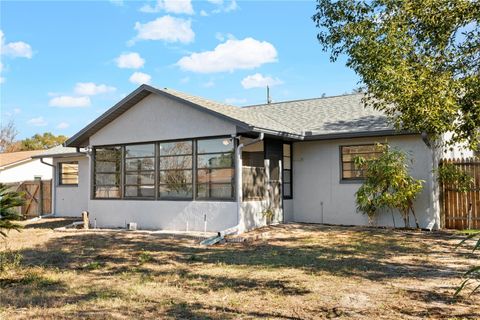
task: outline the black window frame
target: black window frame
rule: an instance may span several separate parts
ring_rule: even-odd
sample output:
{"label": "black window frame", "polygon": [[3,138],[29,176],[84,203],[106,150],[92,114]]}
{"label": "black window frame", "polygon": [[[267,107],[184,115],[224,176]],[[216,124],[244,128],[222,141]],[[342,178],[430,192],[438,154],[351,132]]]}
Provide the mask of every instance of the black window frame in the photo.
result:
{"label": "black window frame", "polygon": [[[122,165],[123,171],[121,175],[123,180],[123,184],[121,180],[121,182],[123,199],[130,200],[141,199],[154,200],[156,197],[156,165],[157,143],[149,142],[145,143],[137,143],[127,144],[123,145],[122,158]],[[127,153],[126,149],[130,146],[138,146],[141,145],[153,145],[153,156],[137,156],[127,157]],[[153,169],[149,170],[144,170],[140,169],[134,170],[127,169],[127,160],[131,160],[134,159],[153,159]],[[153,184],[143,184],[139,183],[135,184],[129,183],[127,185],[127,175],[131,174],[135,174],[139,175],[152,172],[153,176]],[[138,187],[141,186],[153,186],[153,196],[127,196],[127,187]]]}
{"label": "black window frame", "polygon": [[[123,176],[124,170],[123,166],[124,152],[124,145],[118,145],[96,146],[93,149],[92,156],[93,166],[92,164],[91,185],[91,199],[98,200],[119,200],[123,199],[124,194],[123,193]],[[119,196],[117,197],[96,197],[96,187],[98,186],[96,182],[96,174],[117,174],[117,171],[113,171],[97,172],[97,149],[107,149],[109,148],[119,148],[121,156],[120,155],[119,168],[118,172],[119,178],[118,188]],[[105,184],[99,186],[106,187],[116,187],[116,184]],[[99,161],[105,161],[104,159]]]}
{"label": "black window frame", "polygon": [[[293,199],[293,145],[291,142],[287,143],[288,142],[283,142],[282,147],[282,195],[284,200],[289,200]],[[285,156],[284,146],[289,144],[290,148],[290,156]],[[289,158],[290,160],[290,169],[285,169],[285,158]],[[287,183],[290,187],[290,195],[285,195],[285,189],[284,187]],[[286,172],[288,172],[289,178],[289,182],[285,182],[285,178]]]}
{"label": "black window frame", "polygon": [[[194,190],[195,194],[194,196],[195,200],[200,201],[235,201],[236,195],[235,184],[236,186],[236,178],[235,174],[236,166],[235,155],[236,143],[236,139],[229,137],[211,137],[207,138],[195,139],[195,169]],[[198,183],[198,174],[200,170],[222,170],[231,169],[233,173],[230,183],[220,182],[209,182],[208,185],[225,185],[230,184],[231,188],[231,197],[198,197],[198,186],[206,183]],[[215,155],[218,154],[231,154],[231,166],[228,167],[224,166],[208,168],[198,166],[198,157],[204,155]],[[227,152],[223,151],[213,152],[198,152],[198,142],[208,140],[220,140],[223,139],[232,139],[232,150]]]}
{"label": "black window frame", "polygon": [[[355,161],[344,161],[344,154],[343,150],[344,148],[353,147],[367,147],[365,146],[373,147],[377,147],[378,149],[378,143],[365,143],[363,144],[355,144],[343,145],[339,146],[340,162],[340,181],[343,182],[359,182],[359,183],[365,180],[365,176],[353,177],[345,177],[344,175],[345,171],[355,172],[358,171],[364,171],[362,170],[344,170],[344,164],[347,163],[352,163]],[[376,152],[367,152],[369,153],[363,152],[355,153],[356,156],[360,155],[364,155],[377,154],[379,155],[383,152],[380,150]]]}
{"label": "black window frame", "polygon": [[[236,167],[235,152],[237,144],[235,137],[222,135],[220,136],[214,136],[195,138],[189,138],[162,140],[154,141],[138,142],[119,144],[101,145],[93,146],[91,158],[92,162],[90,176],[91,185],[90,190],[90,199],[95,200],[147,200],[152,201],[156,200],[161,201],[194,201],[203,202],[207,201],[226,202],[230,202],[235,201],[236,197],[235,182],[236,177],[235,170]],[[232,154],[232,166],[228,168],[233,172],[231,181],[232,189],[232,198],[209,198],[197,197],[197,142],[203,140],[212,140],[214,139],[231,139],[233,143]],[[175,197],[160,197],[160,172],[165,170],[160,170],[160,163],[159,156],[161,143],[181,142],[179,141],[191,141],[192,145],[192,168],[187,170],[191,170],[192,178],[192,197],[185,198]],[[131,145],[153,144],[155,145],[155,164],[154,162],[155,174],[154,197],[125,197],[125,191],[126,167],[125,148]],[[120,179],[119,184],[119,197],[96,197],[96,189],[97,185],[95,182],[97,172],[96,168],[97,164],[97,149],[102,149],[105,148],[120,148],[121,155],[120,162],[119,175]],[[200,153],[202,155],[209,153]],[[219,183],[223,185],[228,183]],[[221,168],[212,168],[215,169],[223,169]],[[221,152],[224,153],[231,153],[229,152]]]}
{"label": "black window frame", "polygon": [[[156,172],[156,178],[157,182],[156,187],[156,195],[158,200],[167,201],[191,201],[195,200],[195,159],[196,155],[195,148],[195,139],[182,139],[178,140],[172,140],[160,141],[156,143],[158,149],[156,159],[157,159]],[[160,187],[165,184],[161,182],[160,178],[161,176],[161,172],[165,172],[168,171],[191,171],[191,179],[192,197],[165,197],[160,196]],[[160,152],[160,144],[183,142],[187,141],[191,143],[191,153],[180,154],[170,155],[162,155]],[[189,155],[191,158],[191,168],[181,169],[161,169],[161,158],[180,157],[188,157]]]}
{"label": "black window frame", "polygon": [[[58,162],[58,185],[61,186],[69,186],[71,187],[78,186],[79,178],[79,165],[78,161],[61,161],[63,162]],[[77,183],[63,183],[63,175],[64,173],[62,167],[65,164],[76,164],[77,168],[76,177],[77,175]]]}

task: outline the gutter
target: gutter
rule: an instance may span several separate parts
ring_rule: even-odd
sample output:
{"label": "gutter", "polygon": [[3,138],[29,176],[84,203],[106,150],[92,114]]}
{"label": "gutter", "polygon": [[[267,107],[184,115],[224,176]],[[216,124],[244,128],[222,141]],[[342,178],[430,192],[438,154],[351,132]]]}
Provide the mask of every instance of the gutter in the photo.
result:
{"label": "gutter", "polygon": [[[264,138],[264,134],[262,131],[257,138],[249,142],[244,144],[240,144],[236,147],[235,154],[236,161],[235,180],[236,195],[237,211],[237,224],[234,226],[225,230],[219,232],[216,236],[204,240],[199,244],[208,246],[219,242],[223,240],[225,236],[232,234],[237,234],[243,232],[243,228],[241,218],[242,213],[241,206],[243,194],[242,193],[242,170],[243,166],[242,161],[242,151],[245,146],[251,145],[263,140]],[[236,136],[239,141],[241,136]]]}

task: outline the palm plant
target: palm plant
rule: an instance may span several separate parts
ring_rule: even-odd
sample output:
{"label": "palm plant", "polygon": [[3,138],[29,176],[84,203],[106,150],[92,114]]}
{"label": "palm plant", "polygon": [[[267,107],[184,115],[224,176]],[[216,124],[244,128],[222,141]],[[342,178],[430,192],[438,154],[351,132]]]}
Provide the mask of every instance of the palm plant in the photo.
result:
{"label": "palm plant", "polygon": [[0,236],[4,237],[8,236],[7,235],[6,231],[11,230],[18,230],[22,227],[12,221],[21,220],[21,215],[14,209],[24,204],[25,200],[24,199],[23,193],[15,191],[11,191],[7,185],[0,183]]}
{"label": "palm plant", "polygon": [[[477,265],[468,270],[464,275],[465,279],[457,289],[454,296],[456,296],[469,285],[474,282],[474,287],[470,294],[471,295],[480,290],[480,265]],[[458,244],[457,247],[461,245],[470,240],[476,241],[472,252],[475,252],[476,250],[480,250],[480,232],[474,232],[469,235]],[[477,238],[479,239],[474,239]]]}

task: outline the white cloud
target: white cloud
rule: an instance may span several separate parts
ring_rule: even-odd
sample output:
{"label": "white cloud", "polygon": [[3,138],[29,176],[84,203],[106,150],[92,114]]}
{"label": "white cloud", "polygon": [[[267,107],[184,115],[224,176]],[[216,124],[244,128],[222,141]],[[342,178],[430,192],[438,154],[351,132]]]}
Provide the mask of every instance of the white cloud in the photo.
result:
{"label": "white cloud", "polygon": [[134,52],[129,52],[131,53],[124,53],[122,54],[117,58],[115,60],[119,68],[124,68],[137,69],[143,67],[145,61],[138,53]]}
{"label": "white cloud", "polygon": [[14,114],[20,114],[21,113],[21,109],[19,108],[14,108],[13,111]]}
{"label": "white cloud", "polygon": [[70,125],[69,123],[65,122],[61,122],[55,127],[58,129],[65,129],[69,127]]}
{"label": "white cloud", "polygon": [[243,104],[247,102],[247,99],[243,98],[226,98],[225,101],[227,104]]}
{"label": "white cloud", "polygon": [[180,18],[176,18],[168,15],[143,24],[136,21],[134,29],[138,31],[137,36],[130,42],[133,43],[137,40],[163,40],[169,42],[174,42],[189,43],[193,41],[195,37],[195,34],[191,28],[191,21]]}
{"label": "white cloud", "polygon": [[39,116],[41,117],[33,118],[27,121],[28,124],[35,126],[46,126],[48,124],[43,117]]}
{"label": "white cloud", "polygon": [[201,10],[200,13],[201,16],[208,16],[208,14],[205,10]]}
{"label": "white cloud", "polygon": [[177,64],[184,70],[200,73],[231,72],[238,69],[250,69],[258,67],[263,64],[277,61],[277,51],[273,45],[265,41],[262,42],[252,38],[246,38],[242,40],[231,39],[217,46],[214,50],[191,54],[180,59]]}
{"label": "white cloud", "polygon": [[92,82],[88,82],[84,83],[80,82],[75,85],[74,91],[76,95],[89,96],[105,93],[113,92],[117,89],[115,87],[104,85],[106,84],[100,84],[98,85]]}
{"label": "white cloud", "polygon": [[188,77],[184,77],[180,79],[180,83],[183,83],[184,84],[189,82],[190,81],[190,77],[186,76]]}
{"label": "white cloud", "polygon": [[151,79],[151,76],[145,73],[139,72],[135,72],[130,76],[129,81],[135,84],[139,84],[139,85],[143,84],[147,84],[150,83]]}
{"label": "white cloud", "polygon": [[237,0],[232,0],[227,4],[222,0],[213,0],[211,1],[209,0],[210,3],[217,5],[217,9],[213,10],[212,12],[213,14],[217,14],[223,12],[229,12],[237,10],[239,7],[236,1]]}
{"label": "white cloud", "polygon": [[3,55],[14,57],[32,58],[33,54],[31,46],[27,43],[21,41],[15,42],[5,43],[5,41],[4,34],[2,30],[0,30],[0,53]]}
{"label": "white cloud", "polygon": [[3,70],[3,64],[0,60],[0,72],[4,71]]}
{"label": "white cloud", "polygon": [[122,0],[109,0],[110,3],[117,6],[122,6],[124,5],[124,1]]}
{"label": "white cloud", "polygon": [[215,38],[220,41],[222,42],[226,40],[234,40],[236,39],[234,35],[230,33],[222,34],[224,33],[218,32],[215,34]]}
{"label": "white cloud", "polygon": [[265,88],[267,85],[271,87],[275,86],[283,83],[284,82],[277,78],[273,78],[269,76],[264,76],[259,73],[255,73],[257,74],[250,75],[244,78],[241,82],[242,86],[246,89],[257,88]]}
{"label": "white cloud", "polygon": [[5,83],[6,79],[4,77],[0,77],[0,84],[1,84]]}
{"label": "white cloud", "polygon": [[89,97],[87,96],[73,97],[75,96],[58,96],[53,98],[49,101],[49,105],[53,107],[71,108],[76,107],[86,107],[90,106],[91,102]]}
{"label": "white cloud", "polygon": [[215,86],[215,82],[212,80],[209,81],[203,84],[203,87],[207,88],[211,88]]}
{"label": "white cloud", "polygon": [[181,14],[186,14],[191,15],[195,13],[192,6],[191,0],[157,0],[155,7],[147,4],[140,8],[140,12],[151,13],[157,13],[163,10],[168,13]]}

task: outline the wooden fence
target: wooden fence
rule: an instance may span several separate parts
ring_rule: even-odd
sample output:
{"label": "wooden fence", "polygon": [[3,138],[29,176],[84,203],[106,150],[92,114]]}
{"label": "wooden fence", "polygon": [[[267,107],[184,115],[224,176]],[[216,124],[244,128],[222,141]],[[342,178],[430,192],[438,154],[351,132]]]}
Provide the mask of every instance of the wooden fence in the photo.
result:
{"label": "wooden fence", "polygon": [[444,228],[453,229],[480,229],[480,158],[468,158],[466,159],[444,160],[439,165],[451,164],[455,165],[460,171],[468,174],[473,177],[474,183],[468,192],[461,192],[454,186],[443,183],[440,185],[441,191],[442,224]]}
{"label": "wooden fence", "polygon": [[44,214],[52,213],[52,180],[34,180],[32,181],[25,181],[17,183],[8,183],[11,189],[21,192],[25,193],[25,204],[21,207],[18,208],[19,213],[25,218],[31,218],[40,216]]}

